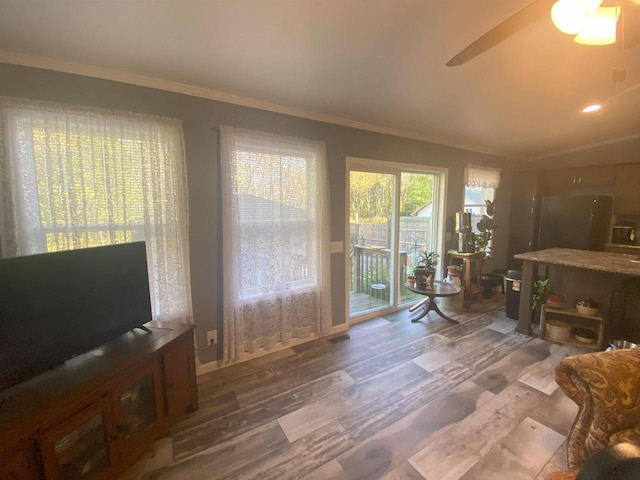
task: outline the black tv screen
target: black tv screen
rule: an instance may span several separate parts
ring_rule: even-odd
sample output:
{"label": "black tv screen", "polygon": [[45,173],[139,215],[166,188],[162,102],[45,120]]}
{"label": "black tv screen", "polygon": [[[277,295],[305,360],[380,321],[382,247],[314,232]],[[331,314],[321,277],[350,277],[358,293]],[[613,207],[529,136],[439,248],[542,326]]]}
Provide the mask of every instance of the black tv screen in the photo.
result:
{"label": "black tv screen", "polygon": [[74,356],[93,349],[134,328],[152,320],[145,246],[144,242],[124,244],[18,257],[0,260],[0,390],[8,388],[58,366]]}

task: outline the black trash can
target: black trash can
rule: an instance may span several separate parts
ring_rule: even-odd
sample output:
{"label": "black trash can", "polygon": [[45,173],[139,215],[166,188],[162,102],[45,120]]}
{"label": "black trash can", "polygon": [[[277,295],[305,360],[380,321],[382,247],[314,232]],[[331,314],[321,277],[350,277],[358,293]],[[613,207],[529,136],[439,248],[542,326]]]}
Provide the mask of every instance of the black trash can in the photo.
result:
{"label": "black trash can", "polygon": [[483,298],[486,299],[491,299],[492,297],[493,288],[497,286],[501,286],[503,283],[503,277],[499,275],[495,274],[482,274]]}
{"label": "black trash can", "polygon": [[506,313],[508,318],[518,320],[519,316],[520,298],[520,290],[522,275],[522,270],[508,270],[506,278],[507,287],[506,298]]}
{"label": "black trash can", "polygon": [[506,280],[506,278],[508,271],[507,269],[495,269],[492,273],[501,277],[503,282],[502,284],[501,293],[505,294]]}

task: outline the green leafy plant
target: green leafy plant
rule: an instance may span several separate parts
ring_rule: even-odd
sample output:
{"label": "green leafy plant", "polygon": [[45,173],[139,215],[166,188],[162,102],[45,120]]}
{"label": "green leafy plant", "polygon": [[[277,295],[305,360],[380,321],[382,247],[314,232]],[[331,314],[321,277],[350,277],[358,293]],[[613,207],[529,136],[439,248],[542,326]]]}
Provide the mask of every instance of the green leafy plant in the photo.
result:
{"label": "green leafy plant", "polygon": [[476,251],[482,251],[486,250],[490,240],[491,240],[493,230],[497,228],[495,221],[491,216],[483,215],[476,225],[479,233],[474,234],[474,240]]}
{"label": "green leafy plant", "polygon": [[430,252],[426,251],[418,253],[417,258],[418,266],[427,270],[435,270],[435,267],[438,265],[440,256],[437,252],[433,251]]}
{"label": "green leafy plant", "polygon": [[547,295],[550,289],[549,279],[542,280],[536,280],[533,285],[532,300],[531,307],[533,311],[540,310],[542,305],[546,300]]}

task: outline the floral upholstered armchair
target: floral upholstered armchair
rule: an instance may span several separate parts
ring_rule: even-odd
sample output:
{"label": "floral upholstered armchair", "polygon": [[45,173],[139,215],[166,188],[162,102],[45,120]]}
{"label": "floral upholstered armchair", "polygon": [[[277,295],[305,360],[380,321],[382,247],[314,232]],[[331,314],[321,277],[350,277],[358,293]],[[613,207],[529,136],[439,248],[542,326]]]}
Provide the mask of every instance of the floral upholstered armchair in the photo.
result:
{"label": "floral upholstered armchair", "polygon": [[[556,381],[564,393],[578,405],[579,409],[567,440],[567,457],[569,466],[575,476],[582,465],[589,457],[611,445],[623,442],[640,444],[640,349],[623,349],[617,350],[584,354],[566,357],[556,366]],[[549,478],[571,478],[568,472],[553,475]]]}

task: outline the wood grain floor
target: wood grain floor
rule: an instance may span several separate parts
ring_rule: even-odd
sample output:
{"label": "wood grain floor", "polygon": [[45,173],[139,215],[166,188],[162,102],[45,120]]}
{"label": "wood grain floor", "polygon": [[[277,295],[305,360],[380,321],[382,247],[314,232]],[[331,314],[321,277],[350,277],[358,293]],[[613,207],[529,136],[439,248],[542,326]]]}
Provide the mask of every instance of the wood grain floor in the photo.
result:
{"label": "wood grain floor", "polygon": [[494,293],[494,299],[450,315],[462,322],[458,326],[439,318],[432,312],[418,323],[412,323],[407,310],[356,325],[344,336],[318,340],[199,377],[200,410],[184,417],[124,474],[124,479],[294,479],[317,480],[508,479],[537,480],[565,467],[565,439],[578,408],[555,386],[553,368],[563,356],[582,352],[576,348],[554,344],[514,332],[516,322],[505,317],[504,294]]}

